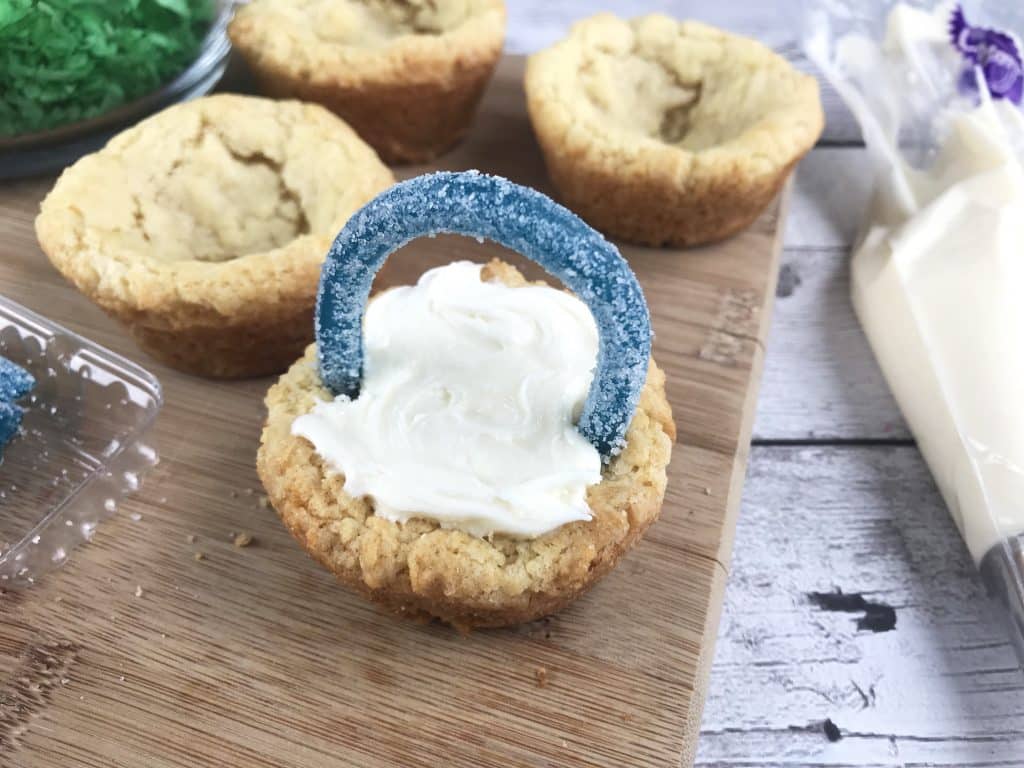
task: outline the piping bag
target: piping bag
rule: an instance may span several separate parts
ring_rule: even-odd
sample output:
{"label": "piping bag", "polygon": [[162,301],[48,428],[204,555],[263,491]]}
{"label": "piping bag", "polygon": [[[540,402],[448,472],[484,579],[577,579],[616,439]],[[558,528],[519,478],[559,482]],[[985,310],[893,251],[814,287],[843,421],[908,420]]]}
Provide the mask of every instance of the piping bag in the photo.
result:
{"label": "piping bag", "polygon": [[990,593],[1004,606],[1019,659],[1024,666],[1024,110],[1024,57],[1019,34],[1024,32],[1024,6],[997,1],[958,5],[950,3],[810,0],[804,46],[859,121],[874,175],[874,196],[851,260],[851,290],[854,309],[889,385]]}

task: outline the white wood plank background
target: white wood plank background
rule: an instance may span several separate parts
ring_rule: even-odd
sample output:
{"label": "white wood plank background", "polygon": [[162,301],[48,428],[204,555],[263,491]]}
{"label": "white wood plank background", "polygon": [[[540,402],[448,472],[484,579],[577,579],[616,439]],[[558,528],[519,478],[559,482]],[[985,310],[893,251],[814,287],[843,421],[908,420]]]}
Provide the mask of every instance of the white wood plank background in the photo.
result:
{"label": "white wood plank background", "polygon": [[[821,144],[798,169],[748,475],[697,760],[702,768],[832,767],[873,768],[882,766],[1019,768],[1024,765],[1024,680],[1006,636],[889,393],[852,312],[848,295],[848,252],[871,188],[858,129],[832,89],[822,88],[828,123]],[[806,71],[815,71],[799,50],[799,0],[757,3],[738,0],[602,0],[509,0],[509,49],[529,53],[562,36],[572,20],[604,9],[628,16],[656,10],[682,18],[695,18],[761,39]],[[809,595],[838,590],[893,609],[897,624],[889,631],[858,630],[859,613],[830,612],[815,606]],[[837,742],[825,736],[826,718],[839,729]]]}

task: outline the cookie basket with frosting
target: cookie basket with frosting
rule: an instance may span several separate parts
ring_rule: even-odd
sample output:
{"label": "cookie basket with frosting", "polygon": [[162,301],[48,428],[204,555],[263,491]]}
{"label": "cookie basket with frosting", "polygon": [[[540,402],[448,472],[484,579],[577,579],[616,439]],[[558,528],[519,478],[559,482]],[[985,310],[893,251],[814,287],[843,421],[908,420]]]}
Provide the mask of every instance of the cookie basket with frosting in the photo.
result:
{"label": "cookie basket with frosting", "polygon": [[[344,583],[392,609],[412,616],[435,617],[464,628],[508,625],[534,619],[564,607],[610,570],[659,515],[675,431],[661,373],[650,357],[650,318],[638,282],[615,248],[579,218],[540,193],[496,177],[470,172],[432,174],[395,185],[355,214],[335,240],[322,273],[316,317],[316,341],[267,394],[268,415],[258,455],[258,472],[281,519],[306,550]],[[392,289],[368,302],[372,277],[390,254],[414,238],[450,232],[495,241],[537,262],[574,293],[527,283],[516,269],[498,260],[482,267],[461,261],[426,273],[415,286]]]}

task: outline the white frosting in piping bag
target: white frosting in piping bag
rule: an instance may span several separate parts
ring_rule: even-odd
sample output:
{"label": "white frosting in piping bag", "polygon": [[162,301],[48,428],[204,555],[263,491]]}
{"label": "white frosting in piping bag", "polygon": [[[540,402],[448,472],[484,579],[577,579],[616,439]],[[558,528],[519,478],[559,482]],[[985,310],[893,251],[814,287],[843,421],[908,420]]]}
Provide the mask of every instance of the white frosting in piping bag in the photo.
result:
{"label": "white frosting in piping bag", "polygon": [[1024,116],[1011,103],[982,97],[980,105],[968,98],[940,97],[933,124],[924,134],[938,137],[938,144],[920,169],[907,165],[898,130],[912,100],[926,98],[937,73],[956,77],[960,63],[947,38],[948,9],[932,14],[898,4],[889,16],[886,39],[880,44],[860,35],[839,39],[832,63],[865,88],[842,93],[861,120],[867,142],[876,159],[885,159],[886,173],[878,187],[868,226],[852,261],[853,304],[887,380],[975,560],[1001,539],[1024,532],[1024,169]]}
{"label": "white frosting in piping bag", "polygon": [[602,478],[599,452],[574,428],[592,379],[598,348],[597,328],[586,305],[570,294],[547,286],[510,287],[480,280],[480,265],[458,262],[424,273],[417,285],[392,289],[370,302],[364,320],[365,364],[361,394],[354,400],[344,397],[317,404],[311,412],[294,420],[292,432],[309,440],[331,468],[344,474],[346,493],[372,498],[376,515],[396,522],[421,516],[480,536],[501,533],[534,538],[570,521],[590,519],[585,489]]}

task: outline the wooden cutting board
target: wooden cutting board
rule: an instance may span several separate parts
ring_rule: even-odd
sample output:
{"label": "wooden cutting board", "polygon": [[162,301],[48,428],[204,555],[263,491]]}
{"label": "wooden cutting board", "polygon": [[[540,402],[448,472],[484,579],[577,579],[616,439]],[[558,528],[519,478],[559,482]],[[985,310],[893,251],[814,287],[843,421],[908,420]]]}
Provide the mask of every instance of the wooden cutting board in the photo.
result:
{"label": "wooden cutting board", "polygon": [[[231,766],[293,768],[320,766],[560,766],[689,765],[693,759],[735,526],[777,269],[784,201],[777,201],[749,230],[719,245],[685,251],[623,247],[647,294],[656,333],[655,356],[666,372],[678,433],[662,517],[612,574],[564,613],[520,628],[461,635],[446,627],[398,620],[342,589],[298,548],[264,501],[253,464],[269,381],[211,382],[170,371],[144,356],[122,330],[61,279],[36,245],[32,224],[41,198],[54,180],[46,177],[0,188],[0,292],[152,369],[164,384],[166,404],[151,438],[162,458],[141,489],[65,566],[28,591],[0,593],[0,761],[21,768],[65,766]],[[487,170],[550,192],[528,120],[521,85],[522,59],[508,59],[500,66],[468,141],[432,168]],[[412,282],[425,267],[458,258],[484,260],[502,249],[458,238],[415,241],[389,263],[378,285]],[[236,532],[251,533],[253,544],[241,549],[232,544]],[[404,177],[427,169],[402,169]]]}

